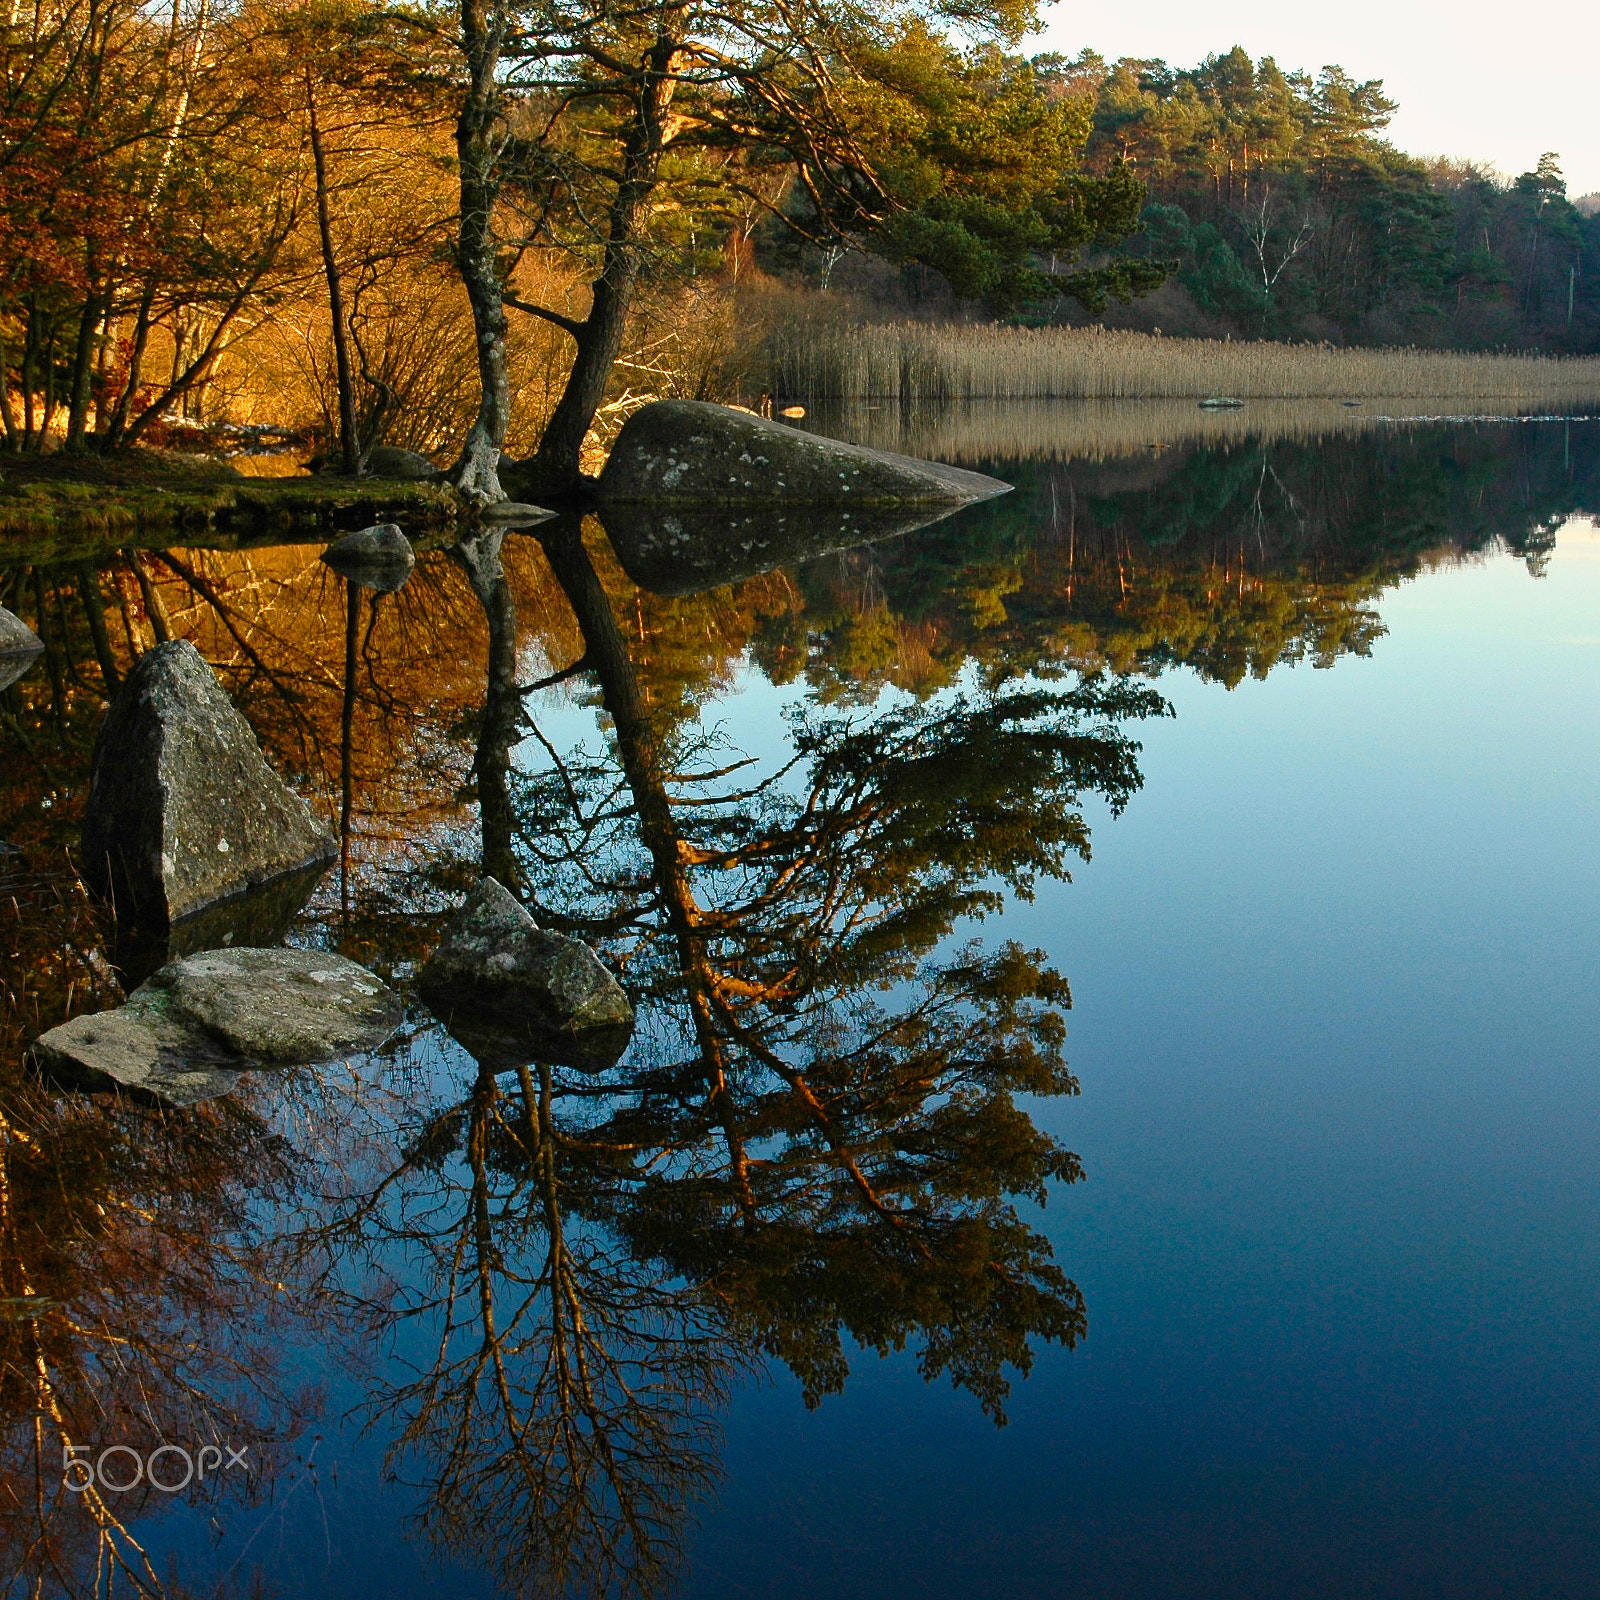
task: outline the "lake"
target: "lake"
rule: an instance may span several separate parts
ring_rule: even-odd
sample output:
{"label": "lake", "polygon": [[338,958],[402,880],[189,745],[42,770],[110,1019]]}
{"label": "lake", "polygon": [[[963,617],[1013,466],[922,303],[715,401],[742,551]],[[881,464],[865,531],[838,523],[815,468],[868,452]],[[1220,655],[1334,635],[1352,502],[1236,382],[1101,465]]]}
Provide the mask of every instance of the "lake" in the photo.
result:
{"label": "lake", "polygon": [[[924,527],[680,525],[668,560],[655,530],[562,518],[450,550],[423,536],[411,580],[390,595],[344,581],[319,561],[321,547],[147,531],[17,544],[0,599],[46,637],[48,656],[4,693],[5,1018],[0,1561],[13,1595],[121,1591],[359,1597],[634,1593],[828,1600],[1075,1593],[1100,1598],[1600,1595],[1600,984],[1600,420],[1417,417],[1371,404],[1207,415],[1178,406],[819,415],[804,425],[993,472],[1016,490]],[[342,858],[308,893],[225,938],[340,950],[407,996],[406,1023],[383,1049],[344,1065],[247,1074],[236,1093],[177,1112],[46,1090],[14,1069],[27,1039],[76,1012],[110,1006],[162,956],[131,947],[73,873],[91,747],[109,685],[162,632],[195,642],[290,782],[337,828]],[[484,870],[514,884],[541,924],[588,940],[622,977],[638,1016],[616,1066],[480,1063],[416,997],[417,971]],[[115,1485],[162,1446],[220,1456],[180,1492]],[[111,1468],[90,1494],[60,1464],[70,1448]]]}

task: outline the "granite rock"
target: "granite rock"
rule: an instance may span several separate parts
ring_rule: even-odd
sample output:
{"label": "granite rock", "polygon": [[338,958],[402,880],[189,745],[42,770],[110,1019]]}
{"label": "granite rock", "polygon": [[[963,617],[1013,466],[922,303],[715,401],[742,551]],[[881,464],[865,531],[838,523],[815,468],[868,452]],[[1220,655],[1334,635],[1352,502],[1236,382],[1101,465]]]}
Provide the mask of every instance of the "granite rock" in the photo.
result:
{"label": "granite rock", "polygon": [[269,767],[249,726],[228,699],[199,653],[186,641],[170,641],[143,655],[128,674],[102,725],[94,748],[82,836],[82,871],[92,890],[116,903],[119,919],[156,927],[283,875],[337,858],[337,844],[307,806]]}
{"label": "granite rock", "polygon": [[45,1080],[67,1089],[118,1093],[146,1103],[179,1108],[232,1091],[249,1068],[307,1065],[339,1058],[382,1044],[401,1019],[400,999],[376,977],[354,963],[326,952],[280,949],[210,950],[169,964],[136,989],[123,1007],[72,1019],[37,1038],[28,1052],[29,1063]]}
{"label": "granite rock", "polygon": [[43,650],[43,643],[29,626],[8,609],[0,607],[0,690],[9,687],[33,667]]}
{"label": "granite rock", "polygon": [[368,472],[375,476],[408,481],[425,481],[443,477],[443,473],[428,457],[418,452],[393,446],[379,445],[370,450],[366,463]]}
{"label": "granite rock", "polygon": [[126,1007],[73,1018],[36,1039],[29,1052],[30,1065],[47,1081],[60,1088],[91,1092],[115,1092],[142,1103],[178,1108],[224,1094],[239,1086],[241,1071],[254,1065],[194,1028],[158,1015],[143,1014]]}
{"label": "granite rock", "polygon": [[514,896],[492,877],[485,877],[471,893],[420,974],[419,993],[451,1033],[484,1064],[500,1071],[537,1060],[596,1072],[612,1065],[626,1047],[633,1029],[633,1010],[621,985],[586,943],[539,927]]}
{"label": "granite rock", "polygon": [[415,554],[410,542],[398,526],[391,523],[377,525],[344,535],[325,550],[321,558],[326,565],[358,585],[384,593],[396,592],[408,581],[415,564]]}
{"label": "granite rock", "polygon": [[960,505],[1008,491],[1010,484],[964,469],[847,444],[732,408],[704,402],[669,400],[646,405],[632,415],[618,435],[595,489],[602,504],[627,501],[682,505],[796,503],[870,505]]}
{"label": "granite rock", "polygon": [[213,949],[176,960],[155,973],[130,996],[126,1010],[141,1016],[157,1017],[197,1029],[238,1055],[269,1064],[307,1063],[328,1060],[378,1046],[393,1032],[401,1017],[401,1000],[369,971],[336,954],[288,948],[270,949]]}
{"label": "granite rock", "polygon": [[509,500],[485,503],[479,510],[480,521],[486,525],[520,527],[532,526],[552,519],[556,513],[533,504]]}

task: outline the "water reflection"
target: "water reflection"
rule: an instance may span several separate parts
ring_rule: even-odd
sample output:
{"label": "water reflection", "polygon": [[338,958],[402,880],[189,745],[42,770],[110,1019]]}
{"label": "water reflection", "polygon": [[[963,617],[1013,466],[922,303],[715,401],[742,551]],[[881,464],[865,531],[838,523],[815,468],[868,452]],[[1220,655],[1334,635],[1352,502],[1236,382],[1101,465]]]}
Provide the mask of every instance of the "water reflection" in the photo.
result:
{"label": "water reflection", "polygon": [[[647,1592],[669,1581],[693,1516],[717,1479],[718,1413],[747,1374],[781,1362],[813,1404],[845,1386],[854,1349],[914,1349],[925,1377],[955,1383],[996,1419],[1039,1345],[1083,1336],[1085,1303],[1026,1211],[1079,1165],[1030,1115],[1031,1098],[1074,1092],[1063,1049],[1066,982],[1036,950],[962,942],[978,922],[1088,851],[1085,799],[1124,803],[1140,784],[1132,725],[1163,708],[1146,679],[1179,663],[1221,681],[1375,648],[1377,596],[1421,567],[1508,540],[1536,569],[1557,520],[1600,499],[1552,430],[1270,444],[1007,469],[1019,492],[947,522],[728,584],[633,587],[598,527],[568,517],[422,554],[406,587],[388,596],[326,571],[314,547],[241,553],[178,547],[10,566],[0,596],[41,635],[44,665],[0,698],[16,758],[0,772],[7,1061],[28,1034],[117,999],[118,930],[80,891],[70,862],[97,711],[138,652],[168,635],[196,639],[282,768],[340,824],[341,868],[292,923],[407,988],[451,907],[484,872],[515,888],[541,925],[588,940],[623,975],[641,1032],[617,1068],[589,1078],[544,1061],[501,1074],[449,1042],[419,1007],[391,1054],[331,1086],[289,1082],[166,1117],[93,1097],[50,1098],[9,1074],[0,1097],[4,1569],[93,1594],[107,1559],[150,1580],[133,1541],[162,1505],[69,1496],[52,1470],[65,1444],[292,1437],[308,1415],[283,1378],[279,1341],[349,1346],[371,1425],[416,1493],[420,1528],[515,1591]],[[777,762],[731,746],[700,713],[747,660],[798,691]],[[400,1328],[412,1330],[405,1363],[372,1356]],[[575,700],[595,714],[587,743],[568,737]]]}

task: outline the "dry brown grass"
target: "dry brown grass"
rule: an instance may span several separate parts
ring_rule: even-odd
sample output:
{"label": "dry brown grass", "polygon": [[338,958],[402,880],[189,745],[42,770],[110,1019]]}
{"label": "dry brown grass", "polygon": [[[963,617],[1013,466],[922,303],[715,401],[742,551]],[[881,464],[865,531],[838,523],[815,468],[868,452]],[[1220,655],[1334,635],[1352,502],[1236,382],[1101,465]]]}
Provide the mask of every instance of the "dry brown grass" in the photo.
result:
{"label": "dry brown grass", "polygon": [[1457,404],[1432,409],[1460,411],[1462,400],[1490,402],[1502,408],[1600,402],[1600,358],[1560,358],[1530,354],[1448,352],[1409,348],[1367,349],[1168,337],[1094,328],[1083,329],[853,323],[825,314],[784,319],[768,334],[774,390],[797,398],[894,399],[907,403],[971,400],[1147,399],[1222,396],[1245,398],[1416,399],[1448,397]]}

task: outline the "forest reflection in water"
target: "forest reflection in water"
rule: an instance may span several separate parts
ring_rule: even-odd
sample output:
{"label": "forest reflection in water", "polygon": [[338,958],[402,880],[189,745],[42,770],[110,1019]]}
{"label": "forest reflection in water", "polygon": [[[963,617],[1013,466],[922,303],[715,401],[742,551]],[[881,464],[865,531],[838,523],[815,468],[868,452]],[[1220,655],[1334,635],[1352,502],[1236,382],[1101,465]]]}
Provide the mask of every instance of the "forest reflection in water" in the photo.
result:
{"label": "forest reflection in water", "polygon": [[[717,1478],[717,1412],[734,1386],[769,1362],[785,1364],[813,1402],[844,1387],[854,1350],[915,1349],[925,1377],[952,1380],[996,1419],[1039,1344],[1080,1339],[1087,1308],[1028,1211],[1078,1165],[1029,1115],[1031,1099],[1074,1091],[1063,1053],[1066,983],[1039,952],[965,933],[1088,850],[1085,800],[1121,805],[1138,789],[1136,722],[1164,709],[1149,680],[1178,663],[1221,681],[1375,648],[1377,596],[1423,567],[1508,543],[1536,568],[1560,519],[1597,506],[1594,452],[1575,457],[1557,427],[1401,432],[1104,462],[997,465],[1018,492],[949,522],[695,594],[658,597],[629,583],[598,526],[565,519],[424,554],[410,583],[388,596],[333,579],[310,548],[131,547],[13,564],[0,597],[46,640],[41,667],[5,693],[6,1061],[30,1034],[119,997],[114,932],[77,886],[71,857],[98,708],[137,651],[166,634],[194,638],[282,766],[341,823],[344,858],[293,925],[296,939],[336,947],[407,990],[449,907],[482,871],[516,888],[541,924],[588,938],[623,976],[642,1020],[631,1052],[598,1077],[536,1062],[497,1075],[452,1046],[420,1005],[385,1053],[334,1072],[257,1076],[243,1093],[177,1114],[43,1093],[8,1067],[1,1108],[5,1571],[68,1592],[93,1593],[115,1562],[148,1583],[215,1585],[200,1535],[172,1581],[143,1554],[169,1497],[71,1492],[59,1467],[64,1447],[229,1442],[282,1462],[319,1422],[298,1350],[341,1350],[365,1396],[359,1418],[391,1444],[423,1529],[518,1593],[578,1580],[595,1591],[647,1591],[669,1578],[691,1515]],[[731,749],[708,715],[747,662],[792,691],[782,759]],[[220,1564],[240,1584],[273,1482],[222,1477],[191,1493],[228,1531]],[[595,716],[587,743],[550,732],[575,702]],[[400,1329],[408,1359],[383,1358]]]}

